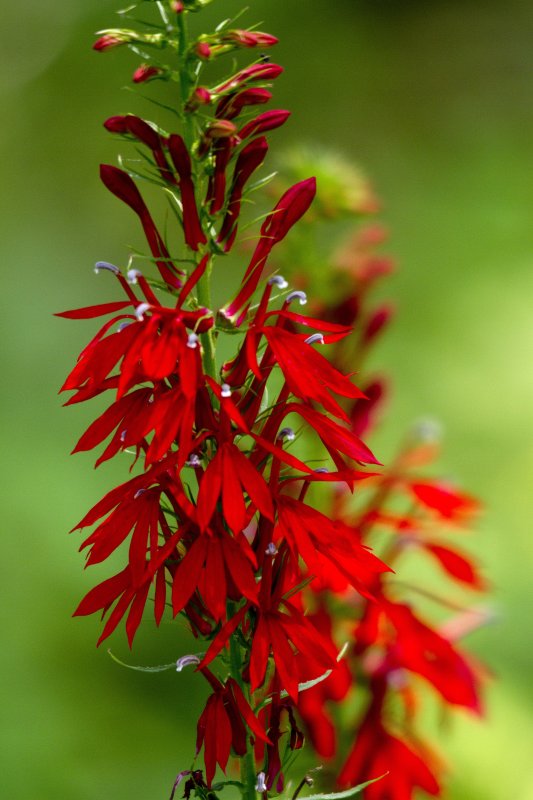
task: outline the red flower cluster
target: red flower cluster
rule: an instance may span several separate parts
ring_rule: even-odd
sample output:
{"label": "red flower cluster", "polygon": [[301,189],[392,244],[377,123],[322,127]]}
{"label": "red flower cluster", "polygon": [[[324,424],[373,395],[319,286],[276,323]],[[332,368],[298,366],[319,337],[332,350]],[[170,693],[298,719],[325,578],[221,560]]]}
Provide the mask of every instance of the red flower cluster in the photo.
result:
{"label": "red flower cluster", "polygon": [[[212,785],[217,765],[225,772],[230,755],[255,763],[258,792],[282,789],[284,762],[279,742],[288,742],[289,752],[302,748],[303,734],[294,711],[299,711],[318,755],[329,759],[337,753],[335,727],[326,705],[344,698],[352,687],[351,666],[368,679],[370,701],[355,744],[340,774],[340,784],[350,784],[390,771],[391,778],[368,789],[371,800],[408,800],[417,786],[436,795],[439,783],[420,745],[390,731],[385,712],[390,694],[400,694],[411,720],[414,702],[413,675],[432,684],[445,702],[480,710],[475,671],[446,636],[430,627],[396,593],[388,579],[392,564],[408,542],[422,548],[456,580],[480,589],[482,582],[468,557],[425,534],[423,514],[435,514],[452,523],[466,518],[476,506],[470,498],[421,477],[407,477],[401,463],[382,473],[369,470],[381,466],[360,435],[367,433],[384,391],[376,380],[361,391],[353,382],[345,350],[371,281],[388,270],[369,263],[349,298],[313,317],[293,310],[308,300],[302,290],[291,291],[272,263],[272,252],[306,213],[316,193],[314,178],[289,186],[264,220],[241,281],[218,311],[211,307],[209,281],[214,261],[232,249],[236,241],[243,200],[269,149],[265,134],[283,125],[290,113],[279,109],[250,116],[250,110],[271,100],[269,85],[283,70],[264,59],[209,87],[199,83],[204,62],[233,49],[271,46],[277,41],[266,33],[223,29],[189,44],[184,40],[183,16],[202,2],[174,3],[178,37],[172,41],[168,19],[162,34],[109,31],[94,45],[99,51],[130,41],[180,50],[183,134],[167,132],[135,114],[107,119],[105,128],[142,148],[148,168],[143,175],[105,164],[101,168],[102,182],[139,217],[159,280],[100,261],[95,268],[115,276],[126,298],[59,314],[70,319],[108,318],[80,355],[62,390],[74,392],[67,405],[112,392],[110,404],[81,437],[73,452],[101,448],[96,465],[119,454],[131,453],[135,475],[100,499],[75,528],[93,528],[81,547],[87,551],[87,565],[101,563],[118,550],[127,557],[123,568],[88,592],[74,614],[101,613],[106,619],[99,644],[123,621],[131,647],[150,596],[157,626],[168,608],[186,618],[194,635],[208,644],[203,658],[189,657],[213,689],[197,727],[197,753],[204,750],[205,776],[193,771],[185,787]],[[147,177],[166,191],[182,232],[185,258],[176,259],[133,178]],[[364,353],[389,321],[390,309],[381,306],[359,324],[359,351]],[[393,530],[393,543],[381,561],[369,547],[369,533],[383,526]],[[343,612],[354,633],[349,660],[338,661],[337,628]],[[373,499],[357,514],[345,499],[359,482],[375,485]],[[145,63],[133,74],[135,83],[172,74],[160,63]],[[385,507],[391,492],[405,492],[414,508],[403,516]],[[217,365],[217,340],[239,341],[233,358]],[[317,508],[323,484],[334,490],[336,500],[329,515]],[[310,466],[308,436],[320,450],[319,466]],[[224,665],[223,675],[212,672],[215,657]]]}
{"label": "red flower cluster", "polygon": [[[433,796],[441,793],[442,764],[418,733],[417,712],[423,695],[420,678],[435,691],[447,708],[462,707],[481,714],[480,686],[481,668],[458,648],[456,639],[486,621],[485,612],[464,610],[446,624],[435,627],[412,605],[417,587],[402,583],[395,574],[381,573],[355,596],[344,575],[320,575],[312,584],[315,611],[310,617],[322,633],[330,637],[335,630],[347,630],[358,617],[350,637],[354,641],[346,659],[335,668],[330,678],[301,694],[297,705],[317,754],[328,760],[336,756],[338,748],[332,705],[346,699],[356,679],[366,685],[367,707],[356,728],[355,741],[338,775],[339,786],[348,786],[389,773],[386,777],[366,789],[369,800],[411,800],[418,788]],[[437,454],[436,431],[431,423],[421,423],[393,463],[367,482],[371,490],[355,505],[345,490],[337,489],[328,526],[350,526],[363,544],[380,540],[385,562],[398,570],[398,562],[411,553],[429,554],[445,575],[461,587],[480,592],[487,587],[475,562],[463,551],[448,542],[451,533],[467,524],[479,509],[478,501],[442,482],[424,477],[419,473]],[[339,300],[315,305],[325,320],[340,320],[358,331],[347,352],[345,339],[332,347],[332,360],[337,365],[352,363],[361,366],[370,346],[387,321],[386,306],[374,308],[370,292],[377,280],[389,273],[392,265],[374,252],[383,237],[376,227],[367,227],[333,260],[332,269],[338,280],[351,279],[351,294],[341,289]],[[364,384],[365,398],[357,398],[344,405],[353,435],[370,435],[387,391],[383,380],[375,377]],[[448,609],[449,601],[421,588],[426,597]],[[298,276],[300,284],[314,285],[306,276]]]}

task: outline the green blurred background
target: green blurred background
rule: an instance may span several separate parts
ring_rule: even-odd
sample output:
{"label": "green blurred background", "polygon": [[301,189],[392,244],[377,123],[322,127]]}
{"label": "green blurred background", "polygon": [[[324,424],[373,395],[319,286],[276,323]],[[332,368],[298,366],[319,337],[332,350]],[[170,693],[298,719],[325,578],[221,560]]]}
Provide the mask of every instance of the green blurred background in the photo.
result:
{"label": "green blurred background", "polygon": [[[278,148],[307,140],[342,151],[365,168],[384,204],[383,218],[391,231],[390,250],[402,267],[387,286],[400,311],[393,331],[381,341],[375,360],[392,374],[397,392],[379,451],[386,456],[403,429],[416,418],[430,414],[443,422],[446,434],[442,471],[485,500],[486,510],[471,546],[477,548],[495,585],[494,602],[501,614],[498,625],[472,636],[470,648],[491,664],[497,678],[489,690],[485,724],[461,716],[441,739],[455,768],[448,795],[451,800],[533,799],[533,743],[531,626],[533,542],[528,523],[532,516],[532,329],[530,321],[533,290],[533,4],[529,2],[337,0],[253,0],[247,18],[283,38],[275,56],[288,70],[276,87],[277,105],[294,110],[290,124],[274,139]],[[109,487],[125,478],[118,465],[92,472],[92,457],[67,455],[94,412],[91,408],[62,410],[55,393],[94,326],[54,319],[51,312],[111,298],[114,287],[91,271],[96,259],[123,261],[125,245],[137,236],[137,220],[98,184],[97,163],[114,160],[118,145],[100,127],[106,116],[142,107],[120,88],[137,62],[130,53],[92,54],[92,31],[116,24],[111,0],[48,0],[24,5],[3,4],[0,28],[1,174],[3,334],[3,470],[2,739],[2,796],[14,800],[166,799],[175,774],[189,765],[193,746],[191,727],[200,709],[202,688],[193,674],[148,676],[120,669],[103,650],[96,651],[97,620],[70,619],[70,613],[96,576],[83,573],[78,536],[65,533]],[[130,656],[122,633],[112,641],[114,653],[134,663],[166,663],[183,653],[188,641],[175,624],[166,624],[157,636],[147,622]],[[236,11],[244,2],[218,0],[206,13],[207,20]]]}

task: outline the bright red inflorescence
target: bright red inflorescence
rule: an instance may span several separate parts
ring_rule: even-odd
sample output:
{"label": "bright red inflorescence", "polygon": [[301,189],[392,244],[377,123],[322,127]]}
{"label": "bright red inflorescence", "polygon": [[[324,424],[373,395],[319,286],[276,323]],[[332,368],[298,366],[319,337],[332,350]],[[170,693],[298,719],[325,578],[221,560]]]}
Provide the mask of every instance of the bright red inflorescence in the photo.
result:
{"label": "bright red inflorescence", "polygon": [[[81,437],[73,452],[98,449],[97,465],[120,454],[132,453],[134,475],[104,496],[75,527],[92,530],[82,543],[89,565],[101,563],[118,551],[126,556],[124,568],[89,591],[74,614],[101,613],[106,619],[99,644],[123,621],[131,647],[148,602],[158,626],[167,610],[185,617],[195,637],[207,643],[203,659],[193,659],[213,690],[197,725],[197,753],[203,748],[207,786],[211,788],[218,765],[224,773],[231,755],[254,760],[259,792],[282,789],[285,753],[301,749],[305,732],[321,760],[339,757],[334,706],[352,693],[356,672],[368,705],[337,781],[344,787],[390,773],[365,791],[370,800],[409,800],[418,787],[433,795],[439,794],[441,764],[414,735],[419,679],[432,686],[445,704],[480,711],[478,670],[456,646],[452,632],[433,628],[400,594],[392,568],[408,546],[428,554],[455,582],[480,590],[484,583],[471,559],[434,535],[435,520],[452,527],[466,522],[478,506],[472,498],[417,472],[426,459],[427,444],[409,444],[390,468],[384,468],[361,438],[369,433],[386,391],[380,378],[356,387],[346,346],[355,324],[358,360],[387,325],[391,311],[387,305],[366,311],[368,288],[389,269],[366,251],[351,274],[351,292],[335,305],[322,302],[317,318],[293,309],[308,298],[301,290],[292,291],[277,272],[272,252],[310,208],[317,188],[313,177],[290,186],[263,221],[245,271],[218,311],[210,306],[208,283],[213,261],[235,247],[243,201],[269,149],[265,134],[286,123],[289,113],[278,109],[249,117],[250,109],[272,98],[265,84],[280,75],[281,67],[264,61],[243,69],[214,87],[191,84],[182,98],[183,115],[194,118],[198,136],[166,132],[133,114],[108,118],[105,128],[143,147],[152,180],[165,189],[181,226],[185,259],[175,258],[132,176],[124,169],[102,164],[101,177],[106,187],[138,215],[159,280],[100,261],[96,269],[115,276],[125,298],[58,314],[69,319],[107,318],[80,356],[61,390],[74,392],[68,405],[111,393],[111,403]],[[234,48],[268,47],[277,41],[268,34],[238,30],[203,38],[187,50],[188,75],[200,76],[203,62]],[[232,360],[217,364],[217,340],[238,341]],[[381,559],[368,546],[375,531],[390,532]],[[136,83],[167,72],[144,63],[133,76]],[[126,40],[117,33],[98,40],[96,49],[105,50]],[[403,733],[394,722],[393,701],[403,709]],[[346,657],[339,659],[339,628],[348,642]],[[212,670],[215,658],[226,667],[223,677]],[[348,502],[357,484],[363,503]],[[398,497],[409,509],[398,510]]]}

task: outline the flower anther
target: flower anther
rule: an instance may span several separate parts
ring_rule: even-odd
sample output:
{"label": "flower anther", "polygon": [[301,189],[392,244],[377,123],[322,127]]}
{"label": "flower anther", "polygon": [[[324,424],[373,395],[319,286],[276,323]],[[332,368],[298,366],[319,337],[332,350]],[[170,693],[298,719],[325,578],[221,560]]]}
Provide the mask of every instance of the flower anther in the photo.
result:
{"label": "flower anther", "polygon": [[305,305],[307,302],[307,296],[305,292],[300,290],[295,290],[287,295],[285,299],[285,303],[291,303],[293,300],[298,299],[300,305]]}

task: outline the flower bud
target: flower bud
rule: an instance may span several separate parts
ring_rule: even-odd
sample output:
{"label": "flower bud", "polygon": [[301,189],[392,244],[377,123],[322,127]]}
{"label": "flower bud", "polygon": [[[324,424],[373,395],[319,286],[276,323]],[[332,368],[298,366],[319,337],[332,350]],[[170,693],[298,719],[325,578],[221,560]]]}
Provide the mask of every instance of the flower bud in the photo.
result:
{"label": "flower bud", "polygon": [[93,49],[97,51],[105,51],[121,45],[126,43],[127,39],[117,34],[105,34],[98,39],[93,45]]}
{"label": "flower bud", "polygon": [[171,10],[178,14],[183,12],[184,8],[185,8],[184,3],[180,0],[171,0],[170,6]]}
{"label": "flower bud", "polygon": [[205,42],[198,42],[195,47],[195,52],[198,57],[203,60],[209,60],[212,51],[210,46]]}
{"label": "flower bud", "polygon": [[272,98],[272,94],[266,89],[252,87],[223,97],[219,103],[216,110],[216,116],[219,118],[233,119],[240,114],[245,106],[256,105],[266,103]]}
{"label": "flower bud", "polygon": [[149,80],[163,73],[163,70],[160,68],[152,65],[145,64],[141,64],[134,72],[132,77],[133,83],[141,83]]}
{"label": "flower bud", "polygon": [[278,39],[270,34],[257,31],[250,31],[237,29],[228,31],[221,37],[221,42],[249,48],[258,47],[269,47],[278,43]]}
{"label": "flower bud", "polygon": [[200,105],[208,105],[211,101],[211,93],[204,87],[197,87],[190,96],[185,106],[185,111],[190,112],[195,111]]}
{"label": "flower bud", "polygon": [[283,72],[283,68],[279,65],[267,63],[254,64],[238,72],[234,76],[217,87],[217,93],[221,93],[227,91],[235,89],[244,84],[250,81],[265,81],[277,78]]}
{"label": "flower bud", "polygon": [[123,134],[128,133],[128,121],[126,116],[121,116],[117,115],[109,118],[103,123],[106,130],[110,131],[108,132]]}
{"label": "flower bud", "polygon": [[242,140],[253,135],[257,135],[277,128],[284,124],[290,115],[290,112],[285,110],[270,110],[258,115],[257,117],[246,124],[241,130],[239,135]]}
{"label": "flower bud", "polygon": [[228,138],[235,135],[237,129],[234,123],[228,120],[222,119],[213,122],[207,129],[205,134],[207,138],[211,139],[218,138]]}

